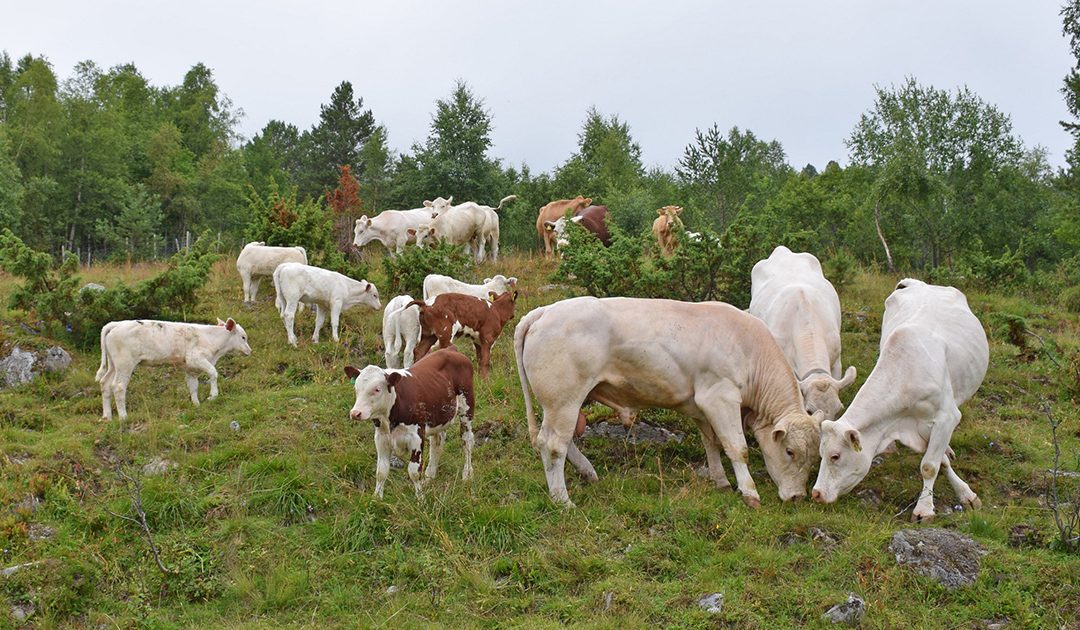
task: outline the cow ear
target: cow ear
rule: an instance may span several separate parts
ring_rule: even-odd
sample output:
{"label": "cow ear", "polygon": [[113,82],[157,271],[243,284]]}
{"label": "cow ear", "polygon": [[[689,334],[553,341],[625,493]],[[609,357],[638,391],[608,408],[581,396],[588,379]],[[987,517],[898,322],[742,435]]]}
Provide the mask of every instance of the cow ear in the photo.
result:
{"label": "cow ear", "polygon": [[401,379],[403,375],[399,372],[390,372],[386,377],[388,388],[394,388]]}
{"label": "cow ear", "polygon": [[663,208],[659,208],[661,209],[657,209],[657,213],[659,216],[663,216],[665,213],[665,209]]}
{"label": "cow ear", "polygon": [[861,444],[859,431],[855,429],[849,429],[845,432],[845,436],[853,450],[857,452],[861,451]]}
{"label": "cow ear", "polygon": [[223,326],[227,323],[218,318],[217,319],[217,325],[219,326]]}
{"label": "cow ear", "polygon": [[517,277],[511,277],[508,279],[508,283],[511,287],[516,286],[517,281]]}
{"label": "cow ear", "polygon": [[452,195],[447,199],[447,203],[449,204],[452,204],[453,200],[453,196]]}
{"label": "cow ear", "polygon": [[366,222],[366,227],[370,228],[372,224],[372,219],[368,218]]}
{"label": "cow ear", "polygon": [[366,292],[370,292],[371,291],[373,286],[372,283],[368,282],[365,287],[364,291]]}
{"label": "cow ear", "polygon": [[516,301],[518,297],[518,291],[515,290],[512,295],[512,301]]}
{"label": "cow ear", "polygon": [[679,215],[683,212],[683,208],[681,207],[675,207],[674,213],[677,215]]}
{"label": "cow ear", "polygon": [[367,215],[365,214],[360,217],[357,221],[357,223],[363,222],[367,222],[369,219]]}
{"label": "cow ear", "polygon": [[783,440],[787,433],[785,429],[781,428],[776,428],[772,433],[772,438],[774,442],[779,443]]}
{"label": "cow ear", "polygon": [[426,200],[423,202],[423,206],[426,207],[430,207],[433,205],[431,201],[430,200]]}
{"label": "cow ear", "polygon": [[485,278],[482,283],[482,284],[486,284],[492,281],[492,278]]}
{"label": "cow ear", "polygon": [[225,325],[226,330],[230,331],[230,332],[234,330],[236,326],[236,323],[231,317],[226,320]]}
{"label": "cow ear", "polygon": [[496,300],[497,296],[495,292],[489,290],[488,295],[488,300],[492,302]]}
{"label": "cow ear", "polygon": [[825,412],[822,410],[816,410],[811,416],[817,425],[819,429],[825,420]]}
{"label": "cow ear", "polygon": [[544,226],[546,230],[550,231],[554,230],[555,225],[554,222],[550,221],[544,221]]}
{"label": "cow ear", "polygon": [[356,379],[360,373],[360,370],[352,366],[345,366],[344,371],[346,375],[350,379]]}
{"label": "cow ear", "polygon": [[845,373],[843,377],[838,383],[838,389],[841,389],[853,383],[856,377],[857,373],[855,366],[849,366]]}
{"label": "cow ear", "polygon": [[406,233],[411,236],[415,236],[417,234],[417,230],[413,228],[407,228]]}

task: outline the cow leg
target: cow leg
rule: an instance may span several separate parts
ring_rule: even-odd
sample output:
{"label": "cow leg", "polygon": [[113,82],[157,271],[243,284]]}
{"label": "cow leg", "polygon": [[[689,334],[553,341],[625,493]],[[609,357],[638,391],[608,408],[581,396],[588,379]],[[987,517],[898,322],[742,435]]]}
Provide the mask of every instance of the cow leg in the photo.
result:
{"label": "cow leg", "polygon": [[726,476],[723,465],[717,438],[707,420],[701,419],[696,419],[702,438],[707,459],[709,478],[718,489],[725,489],[730,488],[730,483]]}
{"label": "cow leg", "polygon": [[186,382],[188,387],[192,402],[195,406],[199,406],[198,387],[198,376],[195,374],[186,370],[185,375]]}
{"label": "cow leg", "polygon": [[251,280],[250,275],[242,272],[240,274],[242,282],[243,298],[244,302],[248,302],[252,301],[250,298],[250,284]]}
{"label": "cow leg", "polygon": [[406,439],[406,445],[410,453],[408,468],[409,477],[413,481],[415,493],[418,499],[422,498],[421,479],[420,473],[422,466],[423,445],[426,431],[424,425],[412,425]]}
{"label": "cow leg", "polygon": [[127,418],[126,401],[126,391],[133,371],[133,367],[132,370],[117,370],[114,375],[112,380],[113,394],[119,418],[122,421]]}
{"label": "cow leg", "polygon": [[428,460],[424,472],[424,479],[433,479],[437,476],[438,467],[445,443],[446,439],[445,432],[432,433],[428,435]]}
{"label": "cow leg", "polygon": [[384,486],[389,473],[390,466],[391,444],[391,438],[389,429],[383,427],[381,423],[375,427],[374,438],[377,457],[376,468],[376,482],[374,491],[374,495],[378,498],[383,498],[384,492]]}
{"label": "cow leg", "polygon": [[491,347],[495,341],[493,340],[489,343],[483,343],[479,341],[474,343],[477,356],[477,361],[479,366],[480,378],[487,379],[490,372],[490,363]]}
{"label": "cow leg", "polygon": [[472,428],[473,413],[472,406],[473,400],[470,400],[471,393],[458,394],[456,401],[457,407],[457,414],[460,425],[463,449],[463,456],[464,460],[462,472],[462,480],[469,480],[473,474],[472,457],[472,451],[475,444],[475,439]]}
{"label": "cow leg", "polygon": [[317,343],[319,342],[320,332],[325,323],[326,317],[326,308],[316,303],[315,307],[316,317],[315,326],[312,337],[312,342]]}
{"label": "cow leg", "polygon": [[110,367],[102,379],[100,384],[102,395],[102,406],[103,410],[102,417],[106,420],[112,420],[113,390],[114,370]]}
{"label": "cow leg", "polygon": [[262,276],[256,276],[251,279],[250,286],[250,301],[255,303],[262,278]]}
{"label": "cow leg", "polygon": [[566,458],[587,482],[593,483],[598,481],[598,476],[592,464],[571,439],[567,447]]}
{"label": "cow leg", "polygon": [[715,436],[731,461],[738,488],[749,507],[760,507],[760,498],[748,467],[748,450],[745,435],[743,431],[741,409],[741,397],[738,391],[719,385],[713,387],[704,394],[696,397],[697,407],[704,411]]}
{"label": "cow leg", "polygon": [[959,477],[952,468],[950,459],[954,456],[948,455],[942,461],[942,466],[949,482],[960,502],[966,509],[980,509],[982,506],[981,501],[966,482]]}
{"label": "cow leg", "polygon": [[283,312],[282,317],[286,329],[289,346],[297,347],[297,339],[294,330],[295,317],[297,310],[297,302],[293,301],[288,301]]}
{"label": "cow leg", "polygon": [[334,342],[339,342],[339,324],[341,311],[343,306],[341,302],[334,302],[331,306],[330,318],[331,318],[332,337]]}
{"label": "cow leg", "polygon": [[949,448],[952,433],[960,418],[960,411],[954,407],[932,420],[931,430],[926,450],[920,465],[920,473],[923,479],[923,487],[912,515],[912,522],[923,522],[931,520],[935,514],[934,509],[933,488],[943,460],[948,467],[946,452]]}
{"label": "cow leg", "polygon": [[409,369],[412,365],[415,359],[414,355],[418,340],[415,335],[406,335],[405,348],[403,355],[403,365],[404,369]]}
{"label": "cow leg", "polygon": [[[210,392],[207,400],[213,400],[217,398],[218,394],[218,386],[217,381],[218,377],[218,373],[215,366],[207,359],[201,358],[193,361],[189,364],[191,368],[197,369],[202,371],[208,375],[210,384]],[[195,398],[197,399],[197,393]]]}
{"label": "cow leg", "polygon": [[414,347],[414,361],[417,361],[425,356],[436,342],[437,338],[433,336],[427,336],[421,337],[418,344]]}
{"label": "cow leg", "polygon": [[554,410],[544,409],[543,420],[535,442],[536,447],[540,454],[544,466],[550,497],[555,503],[570,507],[574,506],[568,495],[565,480],[564,466],[572,441],[572,437],[581,403],[564,406]]}

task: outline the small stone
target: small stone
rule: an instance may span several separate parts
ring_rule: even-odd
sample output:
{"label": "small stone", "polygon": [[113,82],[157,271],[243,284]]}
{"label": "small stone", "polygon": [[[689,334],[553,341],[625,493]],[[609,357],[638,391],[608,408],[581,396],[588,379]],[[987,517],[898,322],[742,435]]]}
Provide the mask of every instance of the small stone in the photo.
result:
{"label": "small stone", "polygon": [[13,387],[27,383],[33,380],[36,375],[33,369],[37,361],[37,355],[32,352],[26,352],[15,346],[7,357],[0,361],[0,376],[5,387]]}
{"label": "small stone", "polygon": [[718,592],[716,593],[708,594],[701,597],[697,602],[698,606],[702,609],[711,614],[717,614],[721,612],[724,600],[724,595]]}
{"label": "small stone", "polygon": [[57,533],[55,528],[45,525],[37,523],[34,523],[30,525],[28,532],[28,538],[32,541],[49,540]]}
{"label": "small stone", "polygon": [[13,506],[13,512],[20,514],[31,515],[37,512],[38,508],[42,502],[38,497],[32,495],[25,498]]}
{"label": "small stone", "polygon": [[882,456],[878,455],[873,458],[871,462],[871,467],[876,467],[881,465],[884,463],[884,459]]}
{"label": "small stone", "polygon": [[82,293],[90,291],[98,292],[106,290],[104,286],[100,284],[91,282],[84,285],[79,289],[79,293]]}
{"label": "small stone", "polygon": [[392,585],[385,590],[388,595],[392,595],[400,591],[400,588],[396,585]]}
{"label": "small stone", "polygon": [[700,478],[706,479],[710,479],[710,474],[709,469],[707,464],[697,467],[694,471],[696,476]]}
{"label": "small stone", "polygon": [[171,469],[176,468],[179,464],[160,456],[155,456],[152,460],[143,466],[142,471],[144,475],[150,477],[160,475]]}
{"label": "small stone", "polygon": [[1004,630],[1009,627],[1010,620],[1007,618],[996,618],[994,619],[986,619],[978,621],[976,627],[985,630]]}
{"label": "small stone", "polygon": [[887,549],[894,555],[898,564],[909,566],[918,573],[937,581],[949,589],[953,589],[974,584],[979,573],[982,557],[988,551],[970,538],[951,531],[937,528],[924,529],[906,529],[895,533]]}
{"label": "small stone", "polygon": [[609,591],[604,593],[604,606],[603,611],[608,612],[612,606],[614,593]]}
{"label": "small stone", "polygon": [[61,373],[67,370],[70,366],[72,362],[72,358],[69,353],[59,346],[53,346],[47,350],[42,362],[45,371],[51,373]]}
{"label": "small stone", "polygon": [[620,423],[613,423],[602,421],[587,425],[582,438],[593,438],[597,437],[628,441],[632,444],[645,443],[654,443],[681,442],[684,436],[680,433],[674,432],[662,427],[654,426],[644,422],[636,422],[630,430]]}
{"label": "small stone", "polygon": [[237,432],[241,429],[239,422],[234,420],[230,422],[229,426],[232,431]]}
{"label": "small stone", "polygon": [[27,603],[14,604],[11,608],[11,616],[18,622],[24,622],[36,613],[36,609],[32,603],[27,602]]}
{"label": "small stone", "polygon": [[403,469],[405,466],[405,462],[399,458],[395,455],[391,455],[390,460],[390,465],[392,469]]}
{"label": "small stone", "polygon": [[865,601],[854,593],[849,593],[848,597],[846,602],[832,607],[823,615],[824,619],[834,624],[842,624],[851,626],[855,626],[859,625],[865,615],[866,610]]}

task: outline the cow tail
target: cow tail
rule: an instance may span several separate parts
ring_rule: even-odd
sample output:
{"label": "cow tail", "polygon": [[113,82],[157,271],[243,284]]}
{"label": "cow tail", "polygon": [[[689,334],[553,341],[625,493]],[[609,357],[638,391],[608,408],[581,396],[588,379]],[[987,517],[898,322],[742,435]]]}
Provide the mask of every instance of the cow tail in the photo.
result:
{"label": "cow tail", "polygon": [[416,300],[414,299],[399,310],[403,310],[413,306],[417,306],[419,310],[423,311],[428,305],[422,300]]}
{"label": "cow tail", "polygon": [[497,212],[501,210],[506,203],[509,203],[517,200],[517,195],[510,195],[501,199],[499,204],[494,210]]}
{"label": "cow tail", "polygon": [[116,323],[110,322],[103,326],[100,334],[101,360],[100,366],[95,376],[95,382],[101,382],[104,377],[107,373],[109,369],[109,361],[106,349],[106,337]]}
{"label": "cow tail", "polygon": [[543,313],[544,308],[540,307],[530,312],[523,317],[515,329],[514,338],[514,348],[517,368],[524,400],[530,438],[530,443],[535,446],[539,429],[537,425],[527,376],[525,371],[523,354],[525,339],[530,327]]}
{"label": "cow tail", "polygon": [[282,294],[279,277],[280,265],[275,270],[272,277],[276,296],[275,301],[275,305],[279,313],[279,316],[283,316],[286,304]]}
{"label": "cow tail", "polygon": [[301,246],[297,246],[297,248],[303,255],[304,260],[304,264],[308,264],[308,260],[307,253],[305,248]]}

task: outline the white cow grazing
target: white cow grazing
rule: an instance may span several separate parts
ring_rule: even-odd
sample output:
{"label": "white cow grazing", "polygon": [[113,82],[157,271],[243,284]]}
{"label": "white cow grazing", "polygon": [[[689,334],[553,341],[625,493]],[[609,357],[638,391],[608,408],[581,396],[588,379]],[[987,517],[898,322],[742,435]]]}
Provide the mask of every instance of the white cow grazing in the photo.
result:
{"label": "white cow grazing", "polygon": [[[359,248],[376,241],[380,242],[393,254],[401,254],[408,243],[419,243],[416,232],[431,222],[433,213],[437,214],[441,210],[434,208],[432,201],[424,201],[424,207],[410,210],[385,210],[378,215],[370,218],[365,215],[355,221],[354,228],[354,245]],[[446,201],[440,197],[436,201]]]}
{"label": "white cow grazing", "polygon": [[112,418],[112,403],[114,398],[120,420],[127,419],[126,392],[132,373],[140,363],[183,365],[192,402],[199,406],[197,370],[206,373],[210,381],[210,401],[218,396],[216,361],[225,354],[234,350],[250,356],[251,351],[245,330],[230,317],[225,323],[218,319],[218,325],[206,325],[150,320],[130,320],[111,322],[103,327],[100,334],[102,357],[95,379],[101,386],[103,405],[103,417],[108,420]]}
{"label": "white cow grazing", "polygon": [[[415,299],[409,295],[402,295],[394,298],[387,303],[384,310],[382,333],[383,337],[385,358],[387,368],[410,368],[414,360],[414,351],[421,334],[421,327],[419,317],[419,309],[416,305],[406,308],[404,307]],[[403,354],[403,361],[397,358]]]}
{"label": "white cow grazing", "polygon": [[266,246],[264,242],[251,242],[244,247],[237,259],[236,266],[242,281],[245,302],[255,302],[260,283],[263,277],[270,277],[279,264],[287,262],[295,262],[304,264],[308,262],[305,247],[284,247]]}
{"label": "white cow grazing", "polygon": [[460,293],[487,300],[490,293],[498,295],[508,292],[512,292],[516,286],[517,277],[506,277],[500,274],[484,279],[483,283],[477,285],[464,283],[448,276],[436,274],[430,274],[425,277],[423,285],[423,293],[424,301],[431,305],[436,296],[446,293]]}
{"label": "white cow grazing", "polygon": [[369,282],[350,278],[342,274],[312,266],[295,263],[287,263],[278,267],[272,276],[277,294],[277,308],[285,324],[289,344],[295,347],[298,343],[294,331],[295,312],[301,302],[316,306],[316,320],[312,341],[318,343],[321,329],[325,322],[327,310],[330,314],[333,340],[339,341],[339,320],[341,312],[358,305],[365,305],[372,309],[380,309],[378,292],[375,286]]}
{"label": "white cow grazing", "polygon": [[474,253],[477,264],[484,261],[487,248],[490,248],[490,259],[496,262],[498,253],[500,232],[498,212],[507,203],[516,200],[516,195],[510,195],[502,199],[496,208],[469,201],[455,206],[451,204],[452,197],[448,199],[438,198],[432,202],[432,218],[430,222],[432,233],[429,238],[444,240],[455,245],[467,245]]}
{"label": "white cow grazing", "polygon": [[838,421],[822,423],[821,466],[813,491],[813,500],[829,504],[852,489],[869,471],[874,456],[890,449],[895,441],[923,454],[920,470],[924,486],[913,512],[913,520],[927,520],[934,516],[933,486],[941,466],[961,503],[970,509],[982,506],[977,496],[951,468],[949,441],[962,416],[958,407],[970,398],[980,386],[988,366],[989,348],[983,327],[971,311],[963,294],[955,288],[931,285],[918,280],[904,279],[886,300],[878,362],[844,415]]}
{"label": "white cow grazing", "polygon": [[[566,458],[589,480],[596,481],[596,472],[571,439],[585,429],[581,406],[592,399],[616,410],[625,424],[631,423],[636,410],[650,406],[677,410],[695,419],[703,436],[711,480],[719,487],[729,487],[718,449],[723,448],[731,462],[744,502],[755,507],[761,502],[748,468],[744,424],[752,429],[761,447],[768,470],[784,501],[804,495],[819,436],[820,417],[806,414],[796,381],[780,349],[761,320],[729,305],[716,302],[692,303],[654,299],[576,297],[538,308],[524,316],[515,330],[514,346],[532,442],[542,458],[551,497],[556,503],[569,504],[563,469]],[[537,430],[529,385],[544,411],[541,427]]]}
{"label": "white cow grazing", "polygon": [[843,408],[839,395],[840,390],[855,381],[856,369],[852,366],[842,373],[841,354],[841,308],[837,292],[823,274],[818,259],[809,253],[794,253],[785,246],[777,246],[767,259],[759,261],[753,268],[749,312],[766,323],[791,365],[798,380],[808,412],[823,411],[827,420],[834,420]]}

